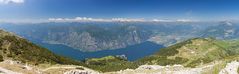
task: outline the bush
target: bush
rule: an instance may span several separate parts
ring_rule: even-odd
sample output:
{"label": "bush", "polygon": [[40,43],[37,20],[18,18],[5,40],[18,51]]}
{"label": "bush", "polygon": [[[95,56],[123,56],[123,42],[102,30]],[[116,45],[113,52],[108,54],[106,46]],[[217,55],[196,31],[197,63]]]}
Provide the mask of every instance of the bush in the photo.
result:
{"label": "bush", "polygon": [[130,68],[133,69],[138,67],[138,65],[132,62],[130,62],[124,59],[112,56],[106,56],[108,57],[99,58],[87,59],[85,62],[89,67],[95,70],[102,71],[102,72],[117,71],[126,69]]}
{"label": "bush", "polygon": [[3,56],[0,56],[0,62],[4,61],[3,58]]}

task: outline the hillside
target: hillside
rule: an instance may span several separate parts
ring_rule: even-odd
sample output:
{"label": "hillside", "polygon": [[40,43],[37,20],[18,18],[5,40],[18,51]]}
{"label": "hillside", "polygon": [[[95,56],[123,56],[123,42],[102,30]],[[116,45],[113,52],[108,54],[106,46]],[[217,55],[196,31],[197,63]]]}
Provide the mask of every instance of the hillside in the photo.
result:
{"label": "hillside", "polygon": [[238,54],[239,48],[238,49],[239,44],[239,40],[218,40],[211,38],[193,38],[195,39],[190,39],[185,41],[159,50],[159,51],[152,55],[144,58],[137,61],[135,61],[133,66],[138,66],[138,68],[131,68],[123,70],[111,72],[107,72],[106,74],[149,74],[147,73],[154,74],[238,74],[239,72],[239,52]]}
{"label": "hillside", "polygon": [[82,63],[68,59],[64,57],[59,56],[54,54],[48,50],[42,47],[40,47],[26,40],[11,33],[0,30],[0,49],[1,61],[6,60],[14,60],[19,61],[23,63],[26,63],[34,65],[43,64],[74,64],[83,65]]}
{"label": "hillside", "polygon": [[194,38],[171,46],[166,48],[161,49],[160,51],[155,53],[156,54],[143,58],[136,62],[139,64],[156,64],[165,66],[166,65],[182,64],[183,66],[190,67],[194,67],[202,65],[213,62],[213,61],[220,60],[230,57],[236,56],[239,55],[238,51],[239,51],[238,45],[239,47],[238,40],[230,40],[226,41],[220,40],[216,40],[212,38]]}
{"label": "hillside", "polygon": [[[93,69],[97,70],[98,71],[106,72],[119,71],[119,74],[122,72],[118,70],[120,70],[131,69],[129,70],[130,72],[135,69],[137,70],[133,73],[141,72],[142,71],[144,74],[144,71],[140,70],[139,71],[137,67],[142,67],[140,66],[146,65],[146,71],[148,66],[148,64],[150,69],[152,69],[150,65],[154,65],[159,68],[160,73],[161,71],[161,67],[163,67],[167,68],[167,65],[176,65],[176,66],[171,66],[172,70],[171,69],[168,71],[174,71],[173,67],[174,68],[178,69],[177,66],[178,64],[184,68],[179,68],[182,70],[192,70],[192,72],[199,69],[208,69],[207,72],[214,72],[217,74],[221,69],[225,67],[226,64],[231,62],[232,61],[238,60],[239,52],[239,41],[237,40],[218,40],[211,38],[193,38],[195,39],[190,39],[180,43],[170,46],[169,47],[160,49],[159,51],[154,54],[150,56],[147,56],[143,58],[133,62],[131,62],[114,57],[111,56],[107,57],[99,58],[89,59],[85,61],[87,65],[88,65]],[[128,70],[125,71],[128,72]]]}

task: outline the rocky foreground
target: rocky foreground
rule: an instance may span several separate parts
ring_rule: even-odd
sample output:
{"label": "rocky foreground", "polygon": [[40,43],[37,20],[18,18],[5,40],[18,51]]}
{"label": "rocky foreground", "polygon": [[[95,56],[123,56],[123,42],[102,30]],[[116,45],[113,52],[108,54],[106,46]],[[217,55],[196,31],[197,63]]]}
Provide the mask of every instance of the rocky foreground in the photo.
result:
{"label": "rocky foreground", "polygon": [[[224,65],[222,61],[219,61],[215,62],[205,65],[199,66],[195,68],[188,68],[181,65],[176,65],[168,66],[170,65],[165,66],[155,65],[143,65],[139,67],[136,69],[128,69],[115,72],[109,72],[103,73],[84,67],[80,66],[68,65],[46,65],[34,66],[26,64],[24,64],[18,61],[6,60],[0,63],[0,70],[1,74],[206,74],[238,74],[239,63],[238,61],[234,61],[227,63]],[[214,71],[218,70],[217,71],[217,72]]]}
{"label": "rocky foreground", "polygon": [[37,66],[35,66],[19,62],[20,61],[4,60],[6,61],[0,62],[0,74],[99,74],[99,72],[95,71],[85,67],[72,65],[54,65],[44,64]]}
{"label": "rocky foreground", "polygon": [[[181,65],[175,65],[171,66],[167,65],[168,66],[151,65],[143,65],[136,69],[131,69],[123,70],[115,72],[105,73],[108,74],[238,74],[239,62],[237,61],[233,61],[231,62],[226,64],[226,66],[224,68],[220,69],[223,65],[222,62],[214,62],[207,65],[200,66],[195,68],[187,68]],[[220,71],[215,71],[218,70]]]}
{"label": "rocky foreground", "polygon": [[239,68],[239,62],[238,61],[234,61],[232,62],[227,64],[225,68],[220,71],[219,74],[238,74],[239,70],[238,72]]}

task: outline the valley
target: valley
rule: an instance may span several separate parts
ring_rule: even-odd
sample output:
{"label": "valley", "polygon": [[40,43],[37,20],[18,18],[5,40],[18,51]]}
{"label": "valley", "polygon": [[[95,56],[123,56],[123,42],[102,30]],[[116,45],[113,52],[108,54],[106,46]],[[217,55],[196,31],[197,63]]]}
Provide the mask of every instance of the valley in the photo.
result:
{"label": "valley", "polygon": [[[35,43],[48,49],[57,54],[78,60],[84,60],[87,58],[98,58],[112,55],[115,56],[124,55],[128,60],[133,61],[149,55],[154,53],[161,48],[170,46],[184,41],[193,38],[201,37],[203,38],[212,37],[218,39],[237,39],[237,31],[239,31],[239,26],[238,28],[236,22],[223,21],[221,22],[83,22],[63,23],[51,22],[47,23],[27,24],[15,24],[7,23],[0,25],[1,28],[14,33]],[[228,36],[226,37],[220,37],[222,36]]]}
{"label": "valley", "polygon": [[[204,29],[201,27],[206,27],[203,22],[195,23],[185,22],[171,22],[167,23],[153,22],[87,22],[65,23],[59,23],[51,22],[49,23],[27,24],[6,24],[0,25],[0,27],[7,30],[8,31],[13,32],[31,41],[38,41],[43,43],[54,44],[60,44],[82,51],[87,52],[91,52],[105,50],[111,50],[123,48],[133,45],[142,43],[148,41],[149,41],[160,44],[161,45],[167,46],[193,37],[197,37],[199,35],[198,32]],[[157,37],[161,37],[158,39],[163,39],[161,40],[157,40]],[[208,24],[210,23],[205,23]]]}
{"label": "valley", "polygon": [[[196,74],[207,73],[211,73],[215,74],[219,73],[224,74],[229,70],[226,68],[233,68],[233,70],[237,70],[238,66],[230,67],[230,62],[235,63],[235,65],[238,60],[238,56],[239,52],[238,48],[239,44],[237,39],[231,40],[219,40],[212,38],[194,38],[183,41],[175,44],[168,47],[162,48],[159,50],[153,50],[152,52],[133,60],[123,56],[107,56],[112,54],[106,55],[101,57],[103,58],[95,57],[89,58],[82,61],[77,61],[66,58],[53,54],[57,52],[52,53],[46,49],[35,45],[11,33],[3,31],[1,31],[1,39],[2,47],[1,45],[2,55],[2,60],[4,64],[0,65],[4,69],[0,69],[4,72],[8,70],[18,73],[23,73],[27,72],[32,73],[50,73],[56,71],[60,74],[64,73],[68,73],[70,74],[75,72],[82,73],[89,73],[93,74],[104,73],[117,74],[124,73],[128,74],[133,73],[151,73],[155,74],[160,73],[192,73]],[[106,51],[90,52],[88,53],[96,53],[100,52],[109,53],[114,51],[108,50],[104,50]],[[128,48],[135,48],[140,49],[148,46],[143,44],[141,48],[139,44],[139,47],[135,47],[133,46]],[[132,54],[126,49],[124,49],[125,52],[121,49],[115,50],[116,51],[125,53],[126,52]],[[29,59],[29,57],[35,57],[35,59]],[[17,66],[9,66],[14,63]],[[47,56],[50,55],[52,56],[47,58],[43,56]],[[153,44],[149,42],[145,44]],[[150,48],[154,46],[149,45]],[[141,54],[140,51],[136,53]],[[40,53],[36,51],[42,51]],[[130,55],[136,57],[138,56]]]}
{"label": "valley", "polygon": [[[76,49],[73,49],[73,48],[58,44],[53,44],[39,43],[35,43],[39,45],[47,48],[51,51],[57,54],[68,57],[73,59],[80,60],[84,60],[88,58],[101,58],[101,57],[113,55],[114,56],[123,56],[127,58],[127,60],[132,61],[139,59],[152,54],[157,51],[161,49],[162,48],[164,48],[164,46],[156,44],[157,43],[148,42],[144,42],[142,43],[130,46],[128,46],[125,48],[118,49],[112,50],[105,50],[94,52],[83,52]],[[148,50],[145,50],[146,49]]]}
{"label": "valley", "polygon": [[239,74],[239,8],[239,0],[0,0],[0,74]]}
{"label": "valley", "polygon": [[[135,48],[138,49],[143,48],[142,50],[148,50],[143,47],[149,48],[154,46],[150,45],[155,43],[150,42],[146,42],[146,45],[141,44],[127,48],[129,49],[120,50],[122,49],[100,51],[96,52],[87,52],[89,53],[93,53],[98,57],[93,57],[86,59],[86,58],[82,61],[77,61],[58,56],[54,54],[59,54],[64,56],[68,56],[56,52],[66,52],[66,50],[61,51],[51,50],[55,53],[52,53],[46,49],[40,47],[28,42],[28,41],[21,38],[12,33],[6,32],[2,30],[0,34],[1,34],[1,50],[2,60],[4,64],[0,65],[2,68],[3,72],[17,72],[41,73],[39,72],[46,73],[51,72],[68,73],[70,74],[75,72],[82,73],[90,73],[94,74],[103,73],[117,74],[124,73],[128,74],[133,73],[152,73],[154,74],[167,72],[165,73],[199,73],[197,74],[205,73],[209,73],[213,72],[215,74],[219,73],[224,74],[229,70],[226,68],[232,68],[229,63],[234,61],[234,64],[238,59],[239,54],[238,48],[239,42],[237,39],[229,40],[219,40],[212,38],[194,38],[186,40],[164,48],[160,48],[163,46],[158,46],[160,50],[156,50],[150,51],[147,55],[142,55],[136,59],[132,59],[131,57],[120,56],[116,56],[117,53],[113,53],[115,50],[119,53],[123,53],[127,56],[126,52],[129,53],[128,56],[138,57],[133,53],[139,54],[135,52],[140,50],[128,51]],[[83,54],[76,53],[74,56],[78,56]],[[34,57],[34,59],[30,59],[28,55],[33,55],[30,57]],[[20,65],[18,66],[8,66],[12,64]],[[52,57],[47,58],[43,56],[47,56],[49,55]],[[236,66],[233,69],[237,70],[238,66]],[[111,54],[102,55],[102,54],[109,53],[111,52]],[[97,53],[101,52],[103,53],[97,55]],[[18,45],[14,44],[16,43],[21,43]],[[77,66],[84,66],[80,68]],[[49,46],[42,45],[41,45],[45,47]],[[31,54],[32,51],[35,54]],[[41,55],[45,53],[47,55]],[[116,55],[114,56],[108,56],[110,55]],[[78,59],[77,57],[72,59]],[[28,69],[30,71],[24,71]],[[143,51],[144,54],[147,52]],[[156,49],[157,49],[157,45],[156,43]],[[61,46],[57,48],[62,48]]]}

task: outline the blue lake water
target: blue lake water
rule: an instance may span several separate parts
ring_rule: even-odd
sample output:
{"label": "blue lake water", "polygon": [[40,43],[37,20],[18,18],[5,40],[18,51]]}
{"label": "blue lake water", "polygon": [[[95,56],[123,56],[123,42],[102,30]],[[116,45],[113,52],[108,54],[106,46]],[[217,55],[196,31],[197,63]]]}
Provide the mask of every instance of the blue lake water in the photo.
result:
{"label": "blue lake water", "polygon": [[48,48],[48,49],[56,54],[60,55],[74,59],[79,60],[83,60],[87,58],[98,58],[111,55],[126,55],[126,56],[129,61],[133,61],[138,59],[152,54],[156,52],[157,51],[159,51],[159,49],[165,47],[161,45],[160,45],[150,42],[145,42],[140,44],[129,46],[128,47],[114,50],[106,50],[94,52],[83,52],[64,45],[56,44],[50,44],[37,42],[33,42],[35,43],[46,48]]}

